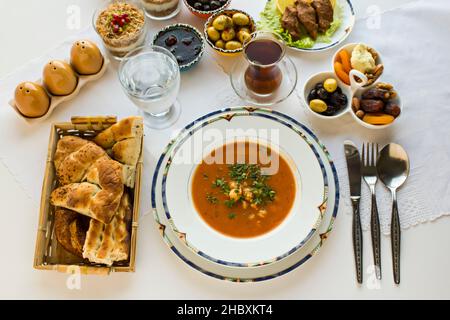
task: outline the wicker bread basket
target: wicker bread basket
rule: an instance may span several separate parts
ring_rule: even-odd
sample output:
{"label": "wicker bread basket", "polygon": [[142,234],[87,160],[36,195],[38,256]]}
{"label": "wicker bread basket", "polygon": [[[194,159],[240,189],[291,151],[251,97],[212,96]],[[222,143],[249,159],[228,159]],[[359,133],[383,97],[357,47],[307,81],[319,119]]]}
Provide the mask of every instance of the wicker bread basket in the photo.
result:
{"label": "wicker bread basket", "polygon": [[34,261],[34,268],[41,270],[55,270],[59,272],[68,273],[78,272],[82,274],[102,275],[106,275],[112,272],[135,272],[136,243],[138,223],[140,193],[143,158],[142,151],[136,169],[136,176],[134,189],[131,189],[130,195],[133,203],[130,242],[130,248],[129,259],[126,261],[115,263],[110,267],[99,264],[90,263],[67,252],[57,241],[54,231],[54,217],[55,207],[50,204],[49,198],[57,183],[53,159],[58,141],[62,137],[68,135],[74,135],[88,140],[93,138],[101,131],[109,127],[117,122],[116,117],[110,116],[106,117],[72,117],[71,122],[57,123],[53,124],[51,128],[46,166],[42,190],[40,210]]}

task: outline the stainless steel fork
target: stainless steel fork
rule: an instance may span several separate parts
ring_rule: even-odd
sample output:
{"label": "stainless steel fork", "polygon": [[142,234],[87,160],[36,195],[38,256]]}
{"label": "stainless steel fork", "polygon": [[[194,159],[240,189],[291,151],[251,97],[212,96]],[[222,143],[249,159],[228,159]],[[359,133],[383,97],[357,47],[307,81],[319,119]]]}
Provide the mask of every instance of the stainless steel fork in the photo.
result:
{"label": "stainless steel fork", "polygon": [[379,149],[378,144],[371,143],[367,143],[365,147],[363,143],[362,149],[361,172],[364,180],[368,186],[371,192],[371,235],[375,269],[377,279],[381,279],[381,249],[380,226],[379,218],[376,199],[376,191],[375,187],[378,180],[377,174],[376,163],[378,156]]}

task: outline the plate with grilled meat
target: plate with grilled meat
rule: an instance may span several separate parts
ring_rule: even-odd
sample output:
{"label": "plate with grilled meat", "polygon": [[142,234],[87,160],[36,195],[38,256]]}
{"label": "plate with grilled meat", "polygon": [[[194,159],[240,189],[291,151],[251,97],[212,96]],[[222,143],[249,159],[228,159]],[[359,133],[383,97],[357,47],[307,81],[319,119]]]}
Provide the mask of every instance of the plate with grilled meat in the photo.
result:
{"label": "plate with grilled meat", "polygon": [[259,29],[265,30],[269,30],[279,35],[285,42],[287,46],[299,51],[323,51],[334,47],[344,41],[352,31],[355,21],[355,15],[353,6],[350,0],[269,0],[261,14],[261,19],[258,24]]}

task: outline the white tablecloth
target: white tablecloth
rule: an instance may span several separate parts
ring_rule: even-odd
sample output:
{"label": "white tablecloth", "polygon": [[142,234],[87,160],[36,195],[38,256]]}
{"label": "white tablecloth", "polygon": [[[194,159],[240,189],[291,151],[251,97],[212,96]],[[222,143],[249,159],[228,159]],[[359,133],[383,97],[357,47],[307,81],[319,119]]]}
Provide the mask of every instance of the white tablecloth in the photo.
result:
{"label": "white tablecloth", "polygon": [[[399,194],[399,207],[402,227],[406,228],[421,222],[429,221],[450,213],[450,170],[449,109],[448,102],[450,98],[449,83],[450,43],[448,42],[450,9],[447,0],[435,1],[418,1],[375,17],[359,20],[347,42],[364,42],[374,47],[381,53],[385,67],[383,80],[393,83],[400,94],[404,104],[404,113],[395,125],[383,131],[372,131],[356,124],[350,114],[329,124],[308,117],[296,93],[274,109],[288,114],[311,127],[328,148],[337,165],[341,186],[341,201],[340,214],[351,214],[348,196],[348,182],[342,143],[348,138],[360,145],[364,140],[384,144],[392,141],[402,144],[409,153],[411,161],[411,176]],[[75,39],[86,38],[100,41],[92,29],[87,29],[75,37],[66,41],[45,55],[31,62],[0,81],[0,159],[35,203],[39,202],[51,122],[68,121],[72,115],[116,115],[120,118],[137,113],[136,109],[123,93],[116,75],[116,65],[112,65],[103,78],[84,87],[77,98],[60,106],[47,120],[29,125],[18,117],[7,104],[13,94],[15,86],[21,81],[38,79],[44,64],[51,59],[63,59],[68,57],[70,46]],[[144,148],[145,166],[141,208],[142,215],[150,212],[150,183],[156,161],[170,137],[176,134],[176,130],[200,116],[215,109],[244,104],[233,93],[226,73],[232,63],[232,59],[219,57],[208,48],[206,55],[198,66],[182,75],[182,84],[179,99],[182,105],[182,115],[175,127],[160,131],[147,129]],[[314,73],[331,69],[331,57],[338,47],[330,51],[312,54],[289,51],[299,70],[300,78],[297,92],[301,91],[304,80]],[[389,233],[390,209],[390,198],[388,193],[379,183],[378,188],[378,204],[383,233]],[[363,185],[362,214],[363,229],[367,229],[369,224],[369,207],[368,189]],[[257,17],[265,2],[256,5],[249,1],[235,0],[236,5]],[[184,10],[175,20],[194,25],[202,30],[202,23]],[[149,38],[165,24],[152,21]]]}

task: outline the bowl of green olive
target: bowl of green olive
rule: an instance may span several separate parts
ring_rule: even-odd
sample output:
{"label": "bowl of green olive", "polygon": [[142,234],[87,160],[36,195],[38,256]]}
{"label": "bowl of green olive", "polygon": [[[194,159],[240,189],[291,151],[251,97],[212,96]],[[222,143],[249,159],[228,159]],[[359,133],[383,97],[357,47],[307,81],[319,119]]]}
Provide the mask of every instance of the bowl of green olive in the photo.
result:
{"label": "bowl of green olive", "polygon": [[244,43],[250,39],[253,32],[256,31],[256,25],[253,18],[247,13],[243,11],[235,9],[227,9],[218,12],[211,16],[206,22],[204,30],[204,34],[207,44],[214,49],[213,50],[222,55],[229,56],[233,56],[242,52]]}

